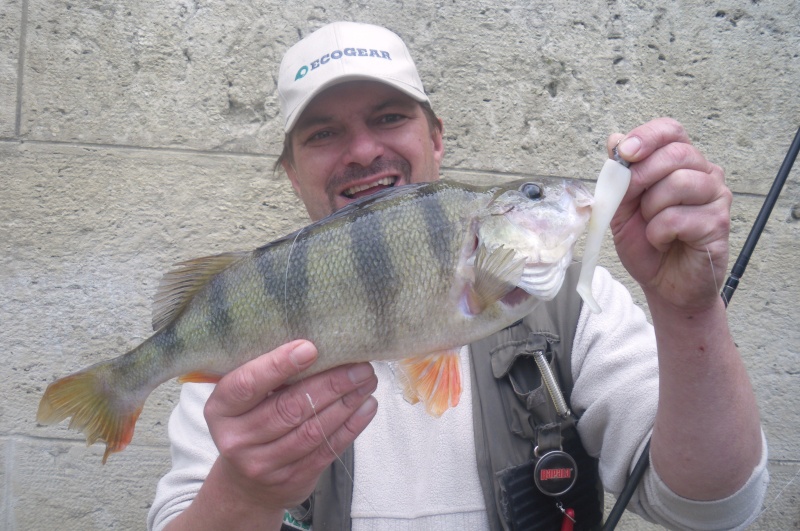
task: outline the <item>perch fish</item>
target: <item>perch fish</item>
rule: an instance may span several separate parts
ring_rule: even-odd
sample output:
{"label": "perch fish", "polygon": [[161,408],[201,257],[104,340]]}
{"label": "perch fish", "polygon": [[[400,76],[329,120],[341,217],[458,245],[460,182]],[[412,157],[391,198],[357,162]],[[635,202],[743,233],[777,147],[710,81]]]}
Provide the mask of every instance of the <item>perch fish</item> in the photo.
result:
{"label": "perch fish", "polygon": [[573,249],[591,214],[592,196],[581,183],[570,181],[520,181],[503,185],[478,187],[443,180],[388,189],[354,202],[329,217],[252,251],[229,253],[186,261],[164,276],[155,298],[152,336],[124,355],[96,364],[51,383],[40,401],[37,418],[41,424],[54,424],[71,416],[70,427],[85,432],[88,444],[105,441],[104,463],[112,452],[122,451],[132,439],[134,426],[148,395],[159,385],[176,376],[182,382],[216,382],[227,372],[298,337],[312,341],[318,349],[318,361],[293,381],[335,366],[360,361],[399,360],[409,401],[424,401],[427,411],[436,417],[457,403],[461,390],[458,365],[458,347],[491,335],[528,314],[539,301],[552,299],[560,289]]}

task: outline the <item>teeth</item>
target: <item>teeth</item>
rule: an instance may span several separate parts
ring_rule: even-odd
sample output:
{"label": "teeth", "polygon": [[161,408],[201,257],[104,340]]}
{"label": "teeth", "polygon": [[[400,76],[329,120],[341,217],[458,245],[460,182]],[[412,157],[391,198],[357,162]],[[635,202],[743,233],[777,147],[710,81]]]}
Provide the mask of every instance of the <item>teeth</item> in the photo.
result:
{"label": "teeth", "polygon": [[395,182],[397,177],[387,177],[379,180],[373,183],[355,186],[347,189],[343,192],[343,196],[351,197],[357,193],[368,189],[377,186],[392,186]]}

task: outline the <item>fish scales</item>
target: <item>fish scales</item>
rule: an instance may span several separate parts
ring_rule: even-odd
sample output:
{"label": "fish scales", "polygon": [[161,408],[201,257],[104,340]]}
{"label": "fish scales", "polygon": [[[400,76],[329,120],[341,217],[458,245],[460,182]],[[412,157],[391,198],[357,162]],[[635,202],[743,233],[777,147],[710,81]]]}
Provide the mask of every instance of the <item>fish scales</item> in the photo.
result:
{"label": "fish scales", "polygon": [[[294,288],[292,273],[288,277],[290,315],[300,318],[304,328],[299,337],[307,338],[316,344],[322,354],[314,369],[320,369],[353,360],[354,353],[368,353],[372,357],[396,357],[404,344],[417,334],[430,316],[425,317],[428,304],[441,305],[450,285],[444,278],[446,270],[452,272],[458,259],[463,233],[453,236],[464,224],[458,218],[462,213],[457,202],[449,212],[449,217],[440,217],[436,227],[430,229],[424,220],[426,210],[439,203],[439,194],[428,194],[423,196],[411,195],[405,203],[362,212],[347,220],[345,230],[326,231],[299,237],[293,244],[295,249],[305,248],[309,258],[303,265],[296,263],[293,255],[289,269],[306,278],[304,295]],[[431,233],[439,234],[439,255],[430,247]],[[443,241],[452,241],[445,256],[441,251]]]}
{"label": "fish scales", "polygon": [[[394,316],[401,317],[396,298],[402,295],[402,284],[397,275],[396,267],[402,266],[397,257],[393,256],[388,242],[392,236],[386,233],[392,221],[387,215],[389,211],[381,211],[353,222],[349,226],[350,241],[348,251],[352,258],[357,279],[353,287],[364,313],[361,323],[366,333],[361,336],[365,341],[360,348],[376,350],[380,349],[380,342],[384,342],[387,346],[395,344],[394,329],[390,326]],[[372,233],[373,237],[365,238],[364,232]]]}
{"label": "fish scales", "polygon": [[[559,285],[573,246],[588,217],[591,196],[576,183],[550,185],[546,197],[526,197],[522,182],[493,187],[476,187],[440,181],[392,189],[367,197],[312,225],[250,252],[226,254],[189,261],[165,276],[156,299],[155,334],[129,353],[53,382],[44,395],[37,417],[41,423],[53,423],[72,415],[71,426],[86,432],[88,441],[105,440],[106,454],[123,449],[132,436],[134,424],[149,392],[166,380],[178,376],[184,381],[215,381],[234,368],[293,339],[304,338],[316,344],[319,354],[316,364],[290,382],[343,363],[410,357],[434,360],[438,371],[451,371],[446,380],[452,379],[452,352],[460,346],[487,336],[527,314],[541,298],[551,298],[555,292],[542,295],[523,285],[522,270],[531,278],[543,271]],[[528,263],[541,254],[558,258],[550,263]],[[89,400],[103,405],[95,411],[80,404]],[[445,399],[444,410],[458,400]],[[427,391],[418,394],[425,401],[431,394]]]}
{"label": "fish scales", "polygon": [[[454,223],[461,210],[451,207],[448,218],[440,215],[436,226],[418,222],[430,208],[441,211],[437,195],[426,194],[424,201],[409,204],[412,208],[386,208],[348,219],[347,230],[316,231],[258,251],[211,280],[208,288],[195,296],[197,303],[177,320],[173,328],[187,350],[206,354],[202,370],[222,373],[248,360],[255,353],[298,337],[305,337],[315,342],[331,361],[318,366],[339,364],[356,352],[368,352],[385,346],[396,328],[406,329],[405,338],[421,329],[419,305],[425,298],[435,303],[437,296],[445,294],[443,276],[456,262],[460,245],[458,239],[444,236],[461,226]],[[254,300],[256,277],[266,288],[260,300]],[[434,256],[429,242],[434,234],[439,256]],[[219,354],[226,352],[240,354],[228,360]],[[187,369],[181,364],[170,371],[179,374]],[[396,227],[414,227],[414,231],[399,231]],[[446,256],[442,251],[447,242],[451,242]],[[411,290],[401,290],[401,285],[411,286]],[[422,289],[413,290],[415,280]]]}
{"label": "fish scales", "polygon": [[[452,330],[453,309],[456,302],[450,295],[453,281],[452,274],[458,263],[468,226],[468,217],[464,215],[464,206],[470,203],[473,198],[463,192],[446,189],[434,194],[427,189],[411,204],[414,208],[396,208],[391,212],[395,219],[383,225],[393,230],[393,237],[387,239],[390,243],[397,273],[397,281],[404,289],[386,298],[393,301],[395,309],[395,319],[387,324],[386,330],[396,336],[396,343],[383,346],[389,357],[402,356],[409,342],[427,340],[429,344],[424,347],[430,350],[444,348],[444,339],[439,332]],[[385,330],[376,330],[376,337],[384,336]]]}

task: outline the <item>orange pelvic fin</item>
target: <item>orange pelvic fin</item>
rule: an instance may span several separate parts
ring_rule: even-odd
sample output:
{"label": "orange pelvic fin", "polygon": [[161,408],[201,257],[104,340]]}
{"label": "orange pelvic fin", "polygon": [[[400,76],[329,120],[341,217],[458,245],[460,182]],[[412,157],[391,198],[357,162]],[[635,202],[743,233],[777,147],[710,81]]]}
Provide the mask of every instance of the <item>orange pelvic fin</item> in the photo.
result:
{"label": "orange pelvic fin", "polygon": [[37,414],[37,422],[46,425],[55,424],[68,417],[72,417],[68,428],[83,432],[86,436],[88,446],[99,440],[106,442],[106,449],[102,461],[104,465],[110,454],[124,449],[132,439],[135,424],[144,404],[144,399],[136,403],[131,403],[114,394],[113,386],[102,377],[109,372],[107,364],[98,364],[87,369],[60,379],[50,384],[40,402]]}
{"label": "orange pelvic fin", "polygon": [[459,354],[458,349],[431,354],[423,357],[410,358],[399,361],[399,367],[406,400],[413,404],[419,401],[423,402],[428,413],[435,417],[439,417],[448,409],[457,405],[459,401],[462,388],[461,384]]}
{"label": "orange pelvic fin", "polygon": [[218,374],[200,371],[195,371],[183,375],[178,378],[178,382],[181,384],[186,383],[218,383],[222,376]]}

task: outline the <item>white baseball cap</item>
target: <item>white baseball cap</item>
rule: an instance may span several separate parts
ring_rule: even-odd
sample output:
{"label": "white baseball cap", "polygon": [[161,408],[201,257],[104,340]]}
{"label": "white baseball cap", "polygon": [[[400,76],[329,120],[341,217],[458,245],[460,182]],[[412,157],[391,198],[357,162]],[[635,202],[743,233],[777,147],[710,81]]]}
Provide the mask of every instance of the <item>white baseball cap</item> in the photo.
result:
{"label": "white baseball cap", "polygon": [[396,88],[419,102],[429,101],[413,61],[405,44],[396,34],[382,27],[367,24],[350,22],[335,22],[322,27],[294,45],[286,53],[281,63],[278,82],[278,91],[285,132],[290,132],[305,108],[313,98],[327,88],[343,82],[358,80],[374,80]]}

